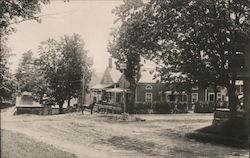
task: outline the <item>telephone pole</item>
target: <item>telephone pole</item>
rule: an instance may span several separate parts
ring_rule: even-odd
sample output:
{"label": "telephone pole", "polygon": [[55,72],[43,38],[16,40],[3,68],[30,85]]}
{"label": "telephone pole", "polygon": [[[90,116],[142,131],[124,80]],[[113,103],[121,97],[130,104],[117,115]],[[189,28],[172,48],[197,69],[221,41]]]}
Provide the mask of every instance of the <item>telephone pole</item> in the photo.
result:
{"label": "telephone pole", "polygon": [[127,68],[127,64],[125,63],[121,63],[120,66],[120,68],[123,72],[123,112],[125,115],[126,111],[126,103],[125,88],[125,71]]}

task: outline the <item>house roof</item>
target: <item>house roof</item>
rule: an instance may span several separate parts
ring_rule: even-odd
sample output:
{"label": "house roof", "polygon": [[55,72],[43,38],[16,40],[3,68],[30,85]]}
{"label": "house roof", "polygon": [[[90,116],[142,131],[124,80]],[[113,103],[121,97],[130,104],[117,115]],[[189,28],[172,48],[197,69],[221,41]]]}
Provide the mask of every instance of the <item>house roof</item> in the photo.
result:
{"label": "house roof", "polygon": [[91,89],[104,89],[109,87],[113,85],[114,84],[98,84],[93,86],[92,85]]}
{"label": "house roof", "polygon": [[31,104],[18,104],[20,103],[16,104],[17,109],[18,108],[23,107],[28,108],[32,108],[41,107],[45,107],[43,105],[38,103],[38,102],[33,101],[33,103]]}
{"label": "house roof", "polygon": [[120,71],[115,68],[111,67],[113,68],[108,68],[108,70],[112,79],[112,80],[114,83],[118,83],[119,79],[121,78],[122,74]]}
{"label": "house roof", "polygon": [[103,84],[113,84],[118,83],[120,78],[121,78],[122,74],[120,71],[115,68],[111,67],[107,67],[102,77],[102,79],[100,83]]}
{"label": "house roof", "polygon": [[139,82],[140,83],[157,83],[157,80],[159,79],[155,78],[154,73],[151,72],[147,70],[142,70],[141,72],[141,76]]}

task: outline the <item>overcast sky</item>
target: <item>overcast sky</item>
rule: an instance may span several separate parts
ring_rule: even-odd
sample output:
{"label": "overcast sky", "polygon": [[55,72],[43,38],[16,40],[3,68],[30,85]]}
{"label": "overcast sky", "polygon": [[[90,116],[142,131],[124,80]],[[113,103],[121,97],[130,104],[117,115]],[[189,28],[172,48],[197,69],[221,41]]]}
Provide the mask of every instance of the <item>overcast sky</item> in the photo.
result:
{"label": "overcast sky", "polygon": [[85,47],[88,51],[88,55],[94,59],[94,67],[97,72],[103,72],[107,65],[109,54],[107,51],[107,43],[110,37],[111,28],[116,26],[113,23],[116,18],[111,12],[114,7],[118,6],[123,2],[115,0],[106,1],[108,0],[72,1],[69,3],[65,3],[61,0],[62,1],[52,1],[50,5],[44,6],[41,14],[45,14],[48,15],[42,18],[42,23],[38,23],[34,21],[27,21],[14,26],[17,30],[17,32],[12,34],[9,38],[9,42],[8,44],[11,49],[14,55],[10,59],[10,66],[13,72],[16,69],[21,57],[21,54],[31,49],[35,52],[40,42],[45,40],[49,38],[53,38],[58,39],[65,34],[70,34],[76,33],[80,34],[83,38],[85,43]]}

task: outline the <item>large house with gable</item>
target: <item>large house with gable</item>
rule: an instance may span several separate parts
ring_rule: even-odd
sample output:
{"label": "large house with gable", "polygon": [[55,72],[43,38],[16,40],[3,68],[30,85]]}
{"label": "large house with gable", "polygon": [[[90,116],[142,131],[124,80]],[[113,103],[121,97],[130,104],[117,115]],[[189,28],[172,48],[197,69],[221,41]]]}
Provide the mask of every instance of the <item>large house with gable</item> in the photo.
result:
{"label": "large house with gable", "polygon": [[[167,103],[179,103],[194,104],[198,102],[214,102],[216,98],[218,103],[223,102],[228,102],[227,92],[225,87],[218,87],[218,91],[216,94],[217,96],[215,97],[215,93],[211,87],[206,88],[198,87],[192,87],[192,91],[189,95],[184,92],[180,93],[166,89],[165,83],[161,83],[156,79],[154,78],[154,74],[150,73],[150,71],[146,68],[142,68],[141,73],[141,77],[137,85],[135,93],[135,104],[144,104]],[[123,74],[112,65],[112,60],[110,57],[109,63],[105,71],[99,84],[94,85],[90,88],[91,92],[91,100],[103,104],[114,105],[122,107],[123,103],[123,91],[125,94],[125,98],[126,98],[125,102],[127,102],[132,93],[129,89],[129,82],[125,79]],[[238,89],[241,90],[241,88]]]}

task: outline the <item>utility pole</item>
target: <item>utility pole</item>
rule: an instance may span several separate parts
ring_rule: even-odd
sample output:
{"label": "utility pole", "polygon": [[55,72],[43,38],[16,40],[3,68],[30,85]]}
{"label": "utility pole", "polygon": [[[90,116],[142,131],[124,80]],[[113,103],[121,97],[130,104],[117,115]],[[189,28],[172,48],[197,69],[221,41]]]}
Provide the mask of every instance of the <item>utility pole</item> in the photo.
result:
{"label": "utility pole", "polygon": [[83,75],[82,82],[82,86],[81,99],[81,105],[82,107],[85,101],[85,91],[84,93],[85,89],[85,82],[84,73]]}
{"label": "utility pole", "polygon": [[123,72],[123,112],[125,115],[126,111],[126,102],[125,99],[126,101],[125,90],[125,69],[127,69],[127,67],[126,63],[121,63],[120,66],[120,68]]}

